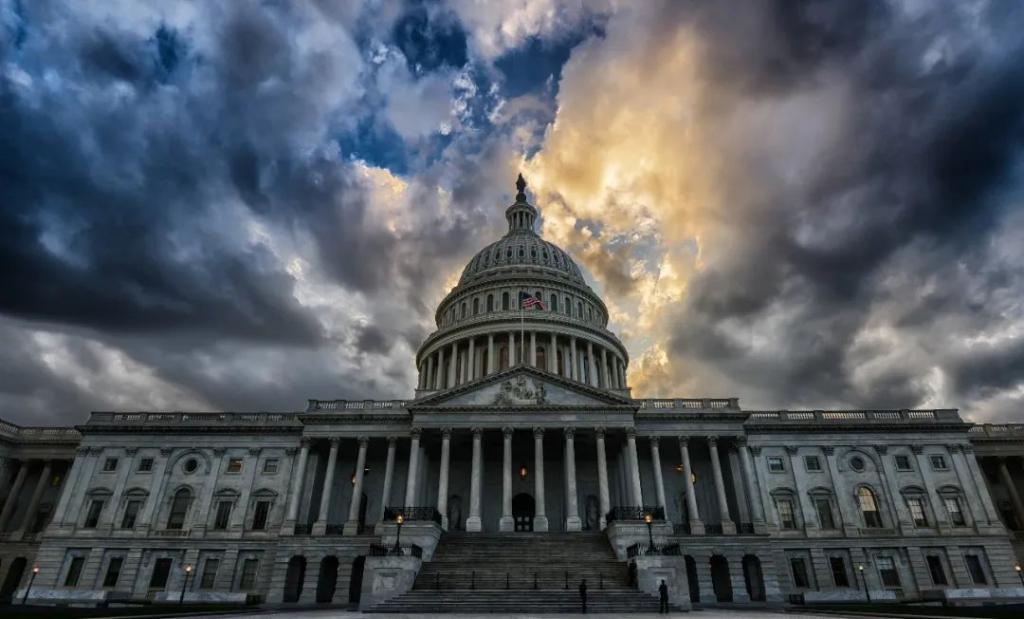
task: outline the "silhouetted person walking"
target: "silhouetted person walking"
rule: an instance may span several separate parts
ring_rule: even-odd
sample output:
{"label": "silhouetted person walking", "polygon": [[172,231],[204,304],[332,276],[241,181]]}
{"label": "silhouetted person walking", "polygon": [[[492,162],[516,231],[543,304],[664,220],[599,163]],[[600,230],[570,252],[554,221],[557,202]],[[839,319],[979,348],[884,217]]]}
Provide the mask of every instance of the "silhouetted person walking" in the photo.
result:
{"label": "silhouetted person walking", "polygon": [[660,606],[659,613],[666,614],[669,612],[669,603],[668,588],[664,579],[659,586]]}
{"label": "silhouetted person walking", "polygon": [[586,615],[587,609],[587,589],[586,580],[582,579],[579,589],[581,604],[581,612]]}

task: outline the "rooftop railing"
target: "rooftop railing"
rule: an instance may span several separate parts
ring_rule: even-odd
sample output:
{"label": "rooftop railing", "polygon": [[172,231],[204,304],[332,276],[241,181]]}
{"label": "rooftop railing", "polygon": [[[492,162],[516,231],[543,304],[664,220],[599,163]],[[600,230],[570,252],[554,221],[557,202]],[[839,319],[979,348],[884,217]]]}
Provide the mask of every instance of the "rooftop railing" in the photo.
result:
{"label": "rooftop railing", "polygon": [[75,429],[71,427],[37,427],[31,426],[23,427],[10,422],[0,420],[0,435],[18,441],[43,442],[66,441],[78,441],[81,437],[80,433]]}
{"label": "rooftop railing", "polygon": [[936,409],[932,410],[866,410],[826,411],[822,410],[808,411],[752,411],[748,421],[756,423],[811,423],[832,424],[873,422],[884,423],[945,422],[958,422],[962,421],[955,409]]}
{"label": "rooftop railing", "polygon": [[985,438],[1014,438],[1024,436],[1024,424],[1017,423],[997,424],[986,423],[974,425],[969,431],[972,439]]}
{"label": "rooftop railing", "polygon": [[739,410],[738,398],[675,398],[671,399],[645,399],[637,400],[640,410],[681,410],[718,409]]}
{"label": "rooftop railing", "polygon": [[328,400],[308,399],[306,412],[337,411],[376,411],[399,410],[404,409],[406,402],[405,400],[358,400],[354,401],[344,400]]}
{"label": "rooftop railing", "polygon": [[94,412],[89,420],[88,424],[143,425],[164,425],[168,424],[183,425],[279,425],[297,422],[296,413],[280,413],[264,412],[252,413],[172,412]]}

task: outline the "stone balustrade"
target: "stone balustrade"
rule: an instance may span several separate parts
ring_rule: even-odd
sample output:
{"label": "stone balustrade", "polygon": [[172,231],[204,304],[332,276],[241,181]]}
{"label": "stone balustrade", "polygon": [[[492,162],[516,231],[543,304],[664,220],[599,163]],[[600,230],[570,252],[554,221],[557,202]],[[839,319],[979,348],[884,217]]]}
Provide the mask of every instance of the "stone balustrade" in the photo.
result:
{"label": "stone balustrade", "polygon": [[81,439],[81,435],[76,429],[69,427],[24,427],[5,421],[0,421],[0,436],[20,442],[63,442],[76,443]]}
{"label": "stone balustrade", "polygon": [[692,409],[718,409],[739,410],[738,398],[674,398],[672,399],[643,399],[635,400],[641,410],[669,410]]}
{"label": "stone balustrade", "polygon": [[820,424],[869,423],[964,423],[955,409],[936,409],[932,410],[857,410],[835,411],[816,410],[812,411],[750,411],[749,420],[751,424],[804,424],[809,423]]}
{"label": "stone balustrade", "polygon": [[93,412],[87,425],[142,426],[162,426],[171,425],[194,426],[263,426],[296,425],[299,421],[297,413],[266,412],[253,413],[209,412],[192,413],[177,412]]}
{"label": "stone balustrade", "polygon": [[306,412],[332,411],[349,410],[403,410],[406,404],[406,400],[363,400],[351,401],[340,399],[329,400],[309,399],[308,398]]}

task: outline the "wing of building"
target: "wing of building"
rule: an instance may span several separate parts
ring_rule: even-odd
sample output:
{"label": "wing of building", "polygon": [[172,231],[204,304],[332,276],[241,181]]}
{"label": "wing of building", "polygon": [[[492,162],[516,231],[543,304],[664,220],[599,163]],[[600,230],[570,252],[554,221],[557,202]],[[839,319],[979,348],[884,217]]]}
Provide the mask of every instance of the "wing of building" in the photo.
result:
{"label": "wing of building", "polygon": [[628,352],[608,326],[608,310],[568,254],[536,233],[537,209],[528,202],[521,176],[516,201],[506,209],[508,233],[476,254],[436,311],[436,328],[417,352],[418,386],[409,400],[309,400],[303,410],[279,412],[95,412],[77,428],[26,428],[0,423],[0,532],[0,595],[37,601],[106,602],[121,600],[357,604],[374,610],[577,608],[581,580],[587,579],[591,608],[617,612],[656,607],[659,581],[666,580],[674,608],[720,601],[971,599],[1006,599],[1024,596],[1020,574],[1024,425],[969,425],[953,410],[744,411],[735,397],[633,398],[627,383]]}

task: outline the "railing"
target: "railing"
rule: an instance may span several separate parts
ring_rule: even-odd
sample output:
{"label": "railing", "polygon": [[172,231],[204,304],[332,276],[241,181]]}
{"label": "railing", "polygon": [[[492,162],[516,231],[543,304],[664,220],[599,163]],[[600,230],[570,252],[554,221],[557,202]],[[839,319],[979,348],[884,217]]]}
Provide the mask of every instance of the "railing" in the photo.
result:
{"label": "railing", "polygon": [[1017,424],[1013,423],[1003,424],[991,424],[988,423],[975,425],[968,431],[973,439],[990,437],[993,438],[1012,438],[1024,436],[1024,424]]}
{"label": "railing", "polygon": [[273,413],[269,412],[247,413],[191,412],[94,412],[88,421],[89,425],[103,424],[120,425],[153,425],[224,426],[249,425],[274,426],[298,423],[297,415],[293,413]]}
{"label": "railing", "polygon": [[737,524],[737,533],[741,535],[751,535],[755,534],[755,530],[753,524],[748,522],[741,522]]}
{"label": "railing", "polygon": [[654,545],[637,543],[630,546],[626,549],[627,558],[631,559],[633,558],[647,556],[681,556],[681,549],[679,544]]}
{"label": "railing", "polygon": [[654,521],[665,521],[665,515],[664,508],[657,506],[615,506],[606,515],[607,524],[616,521],[644,521],[646,515],[650,514]]}
{"label": "railing", "polygon": [[364,400],[352,401],[336,399],[337,400],[330,400],[308,399],[306,412],[334,411],[355,410],[363,411],[368,410],[372,411],[379,410],[401,410],[405,408],[406,400]]}
{"label": "railing", "polygon": [[153,537],[168,537],[172,538],[181,537],[189,537],[191,531],[187,529],[157,529],[152,531]]}
{"label": "railing", "polygon": [[963,422],[955,409],[936,409],[932,410],[851,410],[829,411],[820,410],[810,411],[751,411],[748,421],[756,423],[804,423],[808,422],[826,424],[861,423],[895,423],[930,422]]}
{"label": "railing", "polygon": [[294,535],[310,535],[312,527],[308,524],[296,524],[294,528]]}
{"label": "railing", "polygon": [[422,558],[422,549],[420,546],[413,544],[406,546],[398,546],[374,543],[369,546],[369,556],[374,557],[401,556],[409,556],[417,558]]}
{"label": "railing", "polygon": [[338,524],[327,524],[325,530],[325,535],[342,535],[344,530],[344,525]]}
{"label": "railing", "polygon": [[713,523],[705,524],[705,535],[723,535],[724,531],[723,526],[719,523],[717,524]]}
{"label": "railing", "polygon": [[673,399],[644,399],[636,400],[639,404],[639,409],[656,410],[675,410],[688,409],[692,410],[707,409],[722,409],[739,410],[738,398],[675,398]]}
{"label": "railing", "polygon": [[432,521],[440,525],[442,521],[440,512],[434,507],[402,506],[387,506],[384,511],[384,522],[394,522],[399,514],[401,514],[405,522],[414,521]]}
{"label": "railing", "polygon": [[56,441],[79,441],[82,437],[76,429],[69,427],[56,427],[34,426],[23,427],[7,421],[0,421],[0,435],[19,441],[51,442]]}

